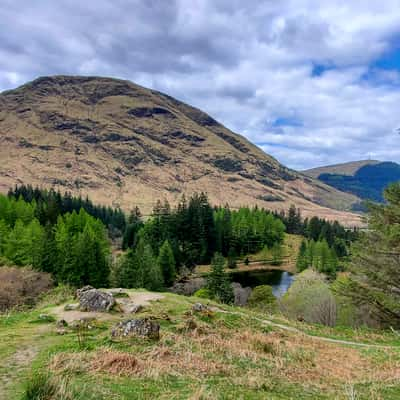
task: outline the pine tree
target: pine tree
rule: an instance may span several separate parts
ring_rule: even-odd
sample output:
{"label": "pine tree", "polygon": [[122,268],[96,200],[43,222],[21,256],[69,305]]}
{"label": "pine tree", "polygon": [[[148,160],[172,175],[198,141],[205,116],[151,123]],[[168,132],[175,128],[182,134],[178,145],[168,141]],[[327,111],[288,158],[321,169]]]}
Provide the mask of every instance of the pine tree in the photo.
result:
{"label": "pine tree", "polygon": [[217,252],[213,257],[211,267],[211,271],[207,278],[207,287],[211,295],[220,301],[224,303],[232,303],[234,298],[233,291],[228,275],[225,273],[224,268],[225,260],[223,256]]}
{"label": "pine tree", "polygon": [[235,269],[237,266],[236,257],[236,253],[233,247],[230,247],[228,252],[227,263],[228,268],[233,269]]}
{"label": "pine tree", "polygon": [[158,262],[162,272],[164,282],[167,287],[171,286],[174,282],[176,275],[176,268],[174,256],[173,251],[170,244],[168,240],[165,240],[159,251]]}
{"label": "pine tree", "polygon": [[143,272],[143,279],[144,287],[149,290],[161,290],[164,285],[162,273],[156,259],[153,254],[151,246],[148,244],[144,244],[140,255],[137,255],[138,261],[140,267]]}
{"label": "pine tree", "polygon": [[307,242],[303,239],[300,246],[296,264],[297,272],[301,272],[306,269],[309,265],[309,261],[307,255]]}

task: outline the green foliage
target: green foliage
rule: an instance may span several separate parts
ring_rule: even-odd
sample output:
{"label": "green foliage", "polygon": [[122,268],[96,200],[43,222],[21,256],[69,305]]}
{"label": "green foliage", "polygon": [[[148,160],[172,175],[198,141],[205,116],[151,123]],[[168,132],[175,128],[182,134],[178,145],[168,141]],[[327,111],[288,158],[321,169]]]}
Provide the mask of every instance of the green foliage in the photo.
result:
{"label": "green foliage", "polygon": [[333,278],[335,277],[338,266],[338,260],[334,250],[330,248],[326,240],[322,240],[315,242],[313,240],[309,241],[303,241],[300,247],[296,265],[299,272],[300,272],[311,266],[318,271],[327,275]]}
{"label": "green foliage", "polygon": [[228,252],[227,261],[227,265],[229,269],[233,269],[237,268],[236,255],[235,250],[231,247]]}
{"label": "green foliage", "polygon": [[161,247],[159,253],[158,259],[158,263],[161,269],[165,285],[169,287],[173,284],[176,276],[175,261],[173,251],[167,239]]}
{"label": "green foliage", "polygon": [[272,287],[267,285],[262,285],[254,288],[250,295],[247,303],[249,307],[267,309],[271,310],[274,306],[276,302],[275,296],[273,294]]}
{"label": "green foliage", "polygon": [[161,290],[164,286],[163,275],[159,264],[153,253],[151,246],[145,242],[144,238],[140,238],[135,250],[132,249],[123,255],[118,262],[112,275],[112,281],[115,286],[127,288],[145,288],[149,290]]}
{"label": "green foliage", "polygon": [[387,324],[396,328],[400,328],[400,271],[399,267],[400,247],[400,183],[388,187],[385,192],[386,205],[371,205],[368,230],[361,236],[359,241],[354,245],[352,251],[353,255],[350,267],[351,273],[349,281],[345,284],[340,285],[337,289],[338,293],[347,297],[358,307],[364,306],[368,308],[382,324]]}
{"label": "green foliage", "polygon": [[219,253],[215,253],[214,258],[213,256],[211,267],[211,271],[207,278],[207,288],[212,297],[224,303],[232,303],[234,298],[233,290],[228,276],[224,270],[225,260],[223,256]]}
{"label": "green foliage", "polygon": [[337,313],[336,301],[328,285],[325,280],[324,276],[312,269],[308,269],[297,275],[296,279],[285,295],[281,298],[280,305],[282,310],[288,317],[305,321],[309,323],[318,323],[323,325],[332,326],[336,325]]}
{"label": "green foliage", "polygon": [[[56,225],[58,217],[67,213],[78,212],[83,209],[90,215],[97,219],[101,220],[108,229],[111,237],[117,236],[121,236],[125,229],[126,221],[125,215],[119,208],[115,209],[103,206],[95,206],[88,198],[74,197],[68,191],[64,195],[52,189],[46,190],[23,185],[9,191],[8,196],[11,201],[23,202],[21,210],[17,210],[16,215],[12,216],[11,220],[21,219],[26,224],[35,217],[38,219],[41,225]],[[0,201],[0,220],[2,219],[1,214],[1,198]]]}
{"label": "green foliage", "polygon": [[103,224],[89,215],[82,208],[79,213],[73,212],[58,218],[58,221],[55,227],[55,247],[57,254],[57,262],[55,270],[53,272],[59,281],[74,286],[82,286],[88,284],[98,287],[108,286],[109,270],[109,257],[110,251],[106,233]]}
{"label": "green foliage", "polygon": [[201,288],[195,292],[193,296],[206,299],[212,299],[212,294],[209,289],[205,288]]}
{"label": "green foliage", "polygon": [[283,249],[281,243],[275,242],[271,249],[272,258],[271,265],[273,265],[278,266],[282,264],[283,260],[283,256],[284,254]]}

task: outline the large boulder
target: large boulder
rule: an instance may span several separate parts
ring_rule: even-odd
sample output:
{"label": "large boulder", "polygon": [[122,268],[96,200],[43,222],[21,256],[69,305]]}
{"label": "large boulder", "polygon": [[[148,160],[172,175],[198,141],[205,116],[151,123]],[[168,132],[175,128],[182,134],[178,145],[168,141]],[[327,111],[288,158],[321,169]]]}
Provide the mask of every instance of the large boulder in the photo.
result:
{"label": "large boulder", "polygon": [[247,304],[249,298],[252,291],[253,290],[249,287],[242,287],[240,283],[234,282],[231,284],[234,294],[234,305],[239,306],[243,306]]}
{"label": "large boulder", "polygon": [[111,310],[115,304],[115,300],[112,294],[100,291],[91,287],[85,290],[81,290],[85,288],[83,288],[77,291],[77,296],[79,301],[80,309],[83,311],[87,311],[94,312],[98,311],[103,312]]}
{"label": "large boulder", "polygon": [[190,296],[194,294],[195,292],[204,287],[205,287],[206,283],[206,279],[202,278],[193,278],[189,279],[185,279],[179,282],[176,282],[173,287],[169,289],[174,293],[182,295]]}
{"label": "large boulder", "polygon": [[135,336],[148,338],[153,339],[159,339],[159,333],[160,325],[156,322],[148,318],[142,318],[140,319],[133,319],[120,322],[113,327],[111,334],[112,337],[130,337]]}

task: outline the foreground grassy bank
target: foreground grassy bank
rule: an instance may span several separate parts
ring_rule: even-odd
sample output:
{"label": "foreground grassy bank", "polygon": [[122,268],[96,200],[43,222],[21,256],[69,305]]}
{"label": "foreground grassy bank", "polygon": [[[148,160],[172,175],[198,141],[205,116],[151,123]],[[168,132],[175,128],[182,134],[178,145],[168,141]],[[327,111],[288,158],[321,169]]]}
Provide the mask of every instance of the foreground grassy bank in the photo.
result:
{"label": "foreground grassy bank", "polygon": [[[31,399],[38,386],[53,393],[51,399],[210,399],[398,399],[400,395],[400,337],[394,332],[381,333],[362,329],[354,331],[337,328],[326,328],[290,322],[278,316],[271,316],[244,309],[210,303],[213,311],[204,313],[193,313],[190,308],[199,299],[164,293],[158,300],[148,301],[151,296],[141,291],[128,290],[133,300],[148,299],[138,317],[154,317],[161,325],[160,340],[131,339],[127,341],[111,340],[110,327],[127,316],[115,311],[109,314],[97,314],[87,330],[67,329],[64,335],[57,334],[55,321],[61,318],[71,320],[82,315],[73,311],[64,311],[63,304],[73,302],[72,298],[50,298],[32,311],[8,314],[0,317],[0,399]],[[344,342],[330,342],[329,337]]]}

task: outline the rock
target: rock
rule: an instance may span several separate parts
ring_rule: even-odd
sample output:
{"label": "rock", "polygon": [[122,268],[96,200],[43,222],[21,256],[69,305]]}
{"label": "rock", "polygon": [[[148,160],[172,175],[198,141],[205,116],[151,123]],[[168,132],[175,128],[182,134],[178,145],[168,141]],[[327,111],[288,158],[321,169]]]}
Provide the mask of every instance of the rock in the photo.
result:
{"label": "rock", "polygon": [[115,304],[115,300],[112,294],[108,293],[92,288],[87,289],[82,291],[84,288],[77,290],[77,296],[79,300],[80,309],[83,311],[110,311]]}
{"label": "rock", "polygon": [[111,294],[112,294],[114,298],[119,298],[123,297],[125,298],[129,298],[129,294],[125,292],[122,288],[115,288],[117,289],[112,289],[107,292]]}
{"label": "rock", "polygon": [[209,311],[209,307],[201,303],[195,303],[192,307],[192,311],[197,312],[202,312]]}
{"label": "rock", "polygon": [[142,305],[138,304],[133,304],[128,307],[127,312],[130,313],[134,314],[139,312],[142,311],[143,307]]}
{"label": "rock", "polygon": [[246,305],[249,297],[252,291],[250,287],[247,287],[243,288],[240,283],[234,282],[231,284],[234,294],[234,305],[238,306],[242,306]]}
{"label": "rock", "polygon": [[64,307],[64,311],[71,311],[78,310],[79,308],[79,304],[66,304]]}
{"label": "rock", "polygon": [[76,297],[79,298],[81,294],[85,292],[90,290],[95,289],[95,288],[90,285],[86,285],[81,288],[76,290]]}
{"label": "rock", "polygon": [[191,279],[187,279],[187,280],[175,283],[173,287],[169,289],[174,293],[189,296],[193,295],[196,291],[202,288],[206,285],[206,280],[203,278],[195,278]]}
{"label": "rock", "polygon": [[52,322],[54,321],[54,317],[50,315],[46,314],[39,314],[38,319],[38,320],[46,322]]}
{"label": "rock", "polygon": [[71,327],[74,329],[81,329],[79,328],[88,329],[92,329],[92,326],[94,322],[96,319],[92,317],[82,317],[81,319],[75,320],[70,323],[70,327]]}
{"label": "rock", "polygon": [[67,327],[68,325],[67,321],[63,319],[61,319],[57,321],[56,326],[59,328]]}
{"label": "rock", "polygon": [[64,328],[57,328],[56,331],[57,334],[62,335],[63,335],[67,333],[67,330]]}
{"label": "rock", "polygon": [[111,337],[128,337],[135,336],[148,338],[153,339],[159,339],[159,333],[160,325],[156,322],[148,318],[143,318],[141,319],[136,319],[123,321],[114,326],[111,333]]}

